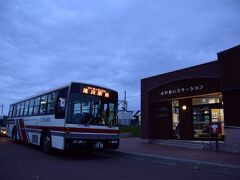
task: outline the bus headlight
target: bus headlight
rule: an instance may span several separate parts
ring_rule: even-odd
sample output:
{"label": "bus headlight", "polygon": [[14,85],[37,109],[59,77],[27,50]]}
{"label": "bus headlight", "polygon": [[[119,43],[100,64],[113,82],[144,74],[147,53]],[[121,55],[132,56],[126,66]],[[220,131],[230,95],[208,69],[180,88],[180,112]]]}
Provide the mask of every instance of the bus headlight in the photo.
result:
{"label": "bus headlight", "polygon": [[7,131],[5,130],[1,130],[0,133],[4,135],[8,134],[7,133]]}

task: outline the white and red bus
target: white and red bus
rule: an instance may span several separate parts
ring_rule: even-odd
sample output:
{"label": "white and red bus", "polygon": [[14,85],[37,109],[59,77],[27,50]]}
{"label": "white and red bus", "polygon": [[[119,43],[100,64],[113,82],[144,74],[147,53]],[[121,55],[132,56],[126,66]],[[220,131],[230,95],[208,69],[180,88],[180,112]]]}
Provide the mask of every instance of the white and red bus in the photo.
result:
{"label": "white and red bus", "polygon": [[119,146],[119,131],[117,118],[118,98],[118,93],[113,90],[93,85],[73,82],[65,86],[16,102],[10,105],[7,124],[7,134],[15,142],[20,140],[21,141],[31,143],[36,145],[40,145],[44,152],[48,153],[54,148],[61,149],[63,150],[72,147],[79,147],[86,150],[103,149],[117,149]]}

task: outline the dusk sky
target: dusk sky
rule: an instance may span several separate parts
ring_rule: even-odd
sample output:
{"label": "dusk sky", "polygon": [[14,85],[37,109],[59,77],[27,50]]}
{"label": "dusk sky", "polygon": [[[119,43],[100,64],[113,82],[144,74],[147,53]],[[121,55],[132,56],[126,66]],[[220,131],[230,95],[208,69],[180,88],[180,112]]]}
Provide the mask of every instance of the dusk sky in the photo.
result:
{"label": "dusk sky", "polygon": [[35,94],[39,92],[57,87],[73,81],[95,84],[117,90],[119,94],[119,99],[123,100],[124,90],[126,90],[129,104],[129,110],[140,110],[140,80],[147,77],[211,61],[217,59],[216,53],[240,44],[240,0],[108,0],[0,0],[0,105],[4,103],[4,113],[7,114],[10,103]]}

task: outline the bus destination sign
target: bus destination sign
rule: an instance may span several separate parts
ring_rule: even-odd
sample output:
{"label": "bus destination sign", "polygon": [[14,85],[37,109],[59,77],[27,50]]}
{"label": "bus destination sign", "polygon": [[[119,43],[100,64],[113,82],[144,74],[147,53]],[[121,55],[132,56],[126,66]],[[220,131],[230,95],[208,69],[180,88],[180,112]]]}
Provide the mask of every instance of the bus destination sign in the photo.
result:
{"label": "bus destination sign", "polygon": [[88,87],[84,87],[82,91],[82,93],[87,94],[88,94],[104,97],[109,98],[110,94],[108,91],[101,89],[89,86]]}

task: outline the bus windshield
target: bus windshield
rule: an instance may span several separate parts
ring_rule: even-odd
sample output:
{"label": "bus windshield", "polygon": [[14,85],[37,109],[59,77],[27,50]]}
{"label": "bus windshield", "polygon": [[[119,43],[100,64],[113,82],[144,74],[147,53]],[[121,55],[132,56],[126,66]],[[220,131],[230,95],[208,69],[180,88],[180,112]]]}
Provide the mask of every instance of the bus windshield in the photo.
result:
{"label": "bus windshield", "polygon": [[70,95],[69,101],[68,112],[67,123],[72,124],[80,124],[89,125],[110,126],[117,126],[117,101],[116,101],[102,97],[84,94],[76,93],[72,92]]}

